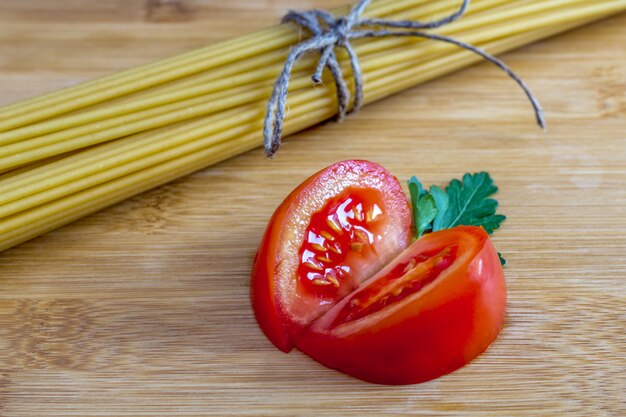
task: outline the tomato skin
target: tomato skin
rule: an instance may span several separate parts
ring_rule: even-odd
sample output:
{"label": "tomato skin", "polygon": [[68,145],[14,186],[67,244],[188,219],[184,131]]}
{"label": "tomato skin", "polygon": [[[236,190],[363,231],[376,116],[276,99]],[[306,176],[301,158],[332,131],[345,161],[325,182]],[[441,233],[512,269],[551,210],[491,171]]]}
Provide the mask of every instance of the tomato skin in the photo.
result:
{"label": "tomato skin", "polygon": [[274,284],[275,268],[279,246],[279,241],[278,237],[281,233],[283,224],[289,208],[300,193],[312,179],[312,177],[304,182],[289,195],[277,209],[270,220],[254,260],[251,279],[251,298],[253,309],[259,325],[266,336],[278,349],[284,352],[289,352],[294,346],[289,335],[291,332],[288,318],[281,308]]}
{"label": "tomato skin", "polygon": [[259,325],[266,336],[278,349],[284,352],[289,352],[294,346],[289,335],[291,332],[288,318],[281,308],[279,300],[275,290],[274,281],[278,251],[280,242],[279,237],[290,208],[301,193],[315,177],[315,175],[306,180],[287,196],[271,217],[254,260],[251,278],[251,298],[253,309]]}
{"label": "tomato skin", "polygon": [[[270,341],[283,352],[289,352],[294,346],[293,339],[304,331],[305,325],[295,321],[288,311],[288,306],[281,296],[278,286],[282,280],[287,280],[292,278],[278,276],[279,265],[291,254],[284,254],[285,239],[295,239],[288,227],[289,222],[296,216],[309,218],[312,213],[299,213],[297,207],[303,201],[315,199],[324,193],[333,194],[328,191],[327,184],[334,183],[337,190],[341,178],[341,191],[347,186],[370,187],[384,190],[386,202],[389,203],[392,223],[385,244],[393,248],[393,257],[410,243],[411,214],[408,201],[397,179],[379,165],[368,161],[351,160],[337,163],[313,175],[294,190],[275,211],[268,225],[257,252],[252,270],[251,289],[252,304],[256,318],[261,328]],[[381,267],[391,258],[388,254],[380,259]],[[350,181],[342,179],[350,176]]]}
{"label": "tomato skin", "polygon": [[343,324],[345,330],[339,331],[330,325],[342,306],[350,300],[345,299],[311,325],[296,342],[298,348],[324,365],[369,382],[394,385],[424,382],[451,372],[463,366],[481,353],[495,340],[503,325],[506,301],[506,289],[501,265],[496,252],[484,229],[475,227],[459,227],[427,235],[420,239],[377,275],[363,285],[357,292],[390,269],[397,260],[413,250],[435,244],[444,245],[459,244],[461,253],[455,262],[431,284],[415,295],[414,299],[389,312],[382,311],[379,315],[366,323],[355,322]]}
{"label": "tomato skin", "polygon": [[275,254],[277,242],[271,240],[275,233],[275,218],[280,217],[280,213],[277,211],[270,222],[255,257],[252,271],[251,290],[251,298],[253,309],[257,318],[257,321],[262,330],[271,342],[280,350],[284,352],[289,352],[294,346],[288,335],[288,331],[285,328],[284,316],[276,300],[276,296],[274,290],[274,283],[271,278],[275,272],[270,254]]}

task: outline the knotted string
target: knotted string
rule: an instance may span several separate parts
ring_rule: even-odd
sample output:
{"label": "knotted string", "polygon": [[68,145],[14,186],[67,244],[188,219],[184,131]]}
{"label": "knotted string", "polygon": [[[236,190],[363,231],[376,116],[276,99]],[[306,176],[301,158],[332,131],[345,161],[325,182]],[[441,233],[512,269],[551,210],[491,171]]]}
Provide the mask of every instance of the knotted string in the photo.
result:
{"label": "knotted string", "polygon": [[294,46],[288,55],[282,71],[277,80],[272,94],[267,106],[267,112],[264,122],[264,140],[265,152],[268,157],[273,157],[280,148],[289,83],[294,65],[305,54],[314,51],[319,51],[321,56],[312,78],[314,84],[321,85],[323,69],[328,68],[334,80],[337,92],[338,110],[337,120],[342,121],[348,112],[350,101],[350,91],[346,83],[334,50],[336,46],[345,49],[350,61],[354,82],[355,93],[352,106],[353,113],[357,111],[363,106],[363,80],[358,58],[350,42],[352,39],[391,37],[419,37],[452,44],[475,53],[498,67],[517,83],[523,90],[533,106],[537,122],[543,130],[546,126],[544,114],[540,104],[523,80],[502,61],[481,49],[450,37],[426,32],[422,30],[439,28],[457,20],[464,15],[471,0],[464,0],[457,11],[441,19],[428,22],[406,21],[392,21],[381,19],[360,19],[364,10],[372,0],[360,0],[352,9],[349,14],[338,18],[325,10],[291,11],[283,18],[282,23],[291,22],[306,29],[313,35],[308,39]]}

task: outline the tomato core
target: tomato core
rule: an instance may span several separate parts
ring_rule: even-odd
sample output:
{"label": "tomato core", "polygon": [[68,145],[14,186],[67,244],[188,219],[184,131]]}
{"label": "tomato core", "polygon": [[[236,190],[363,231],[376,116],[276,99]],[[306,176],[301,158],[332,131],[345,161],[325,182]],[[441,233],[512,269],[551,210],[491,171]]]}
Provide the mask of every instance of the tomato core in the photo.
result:
{"label": "tomato core", "polygon": [[452,265],[457,256],[458,246],[454,245],[446,248],[428,253],[421,253],[401,263],[385,276],[378,279],[358,293],[340,311],[333,322],[331,327],[344,323],[360,319],[383,309],[388,306],[401,301],[407,297],[418,292],[438,278],[442,272]]}
{"label": "tomato core", "polygon": [[374,202],[381,200],[381,193],[377,190],[371,189],[358,191],[348,188],[335,197],[330,199],[321,210],[313,214],[304,235],[304,240],[299,251],[299,265],[297,271],[299,282],[306,291],[323,295],[330,295],[338,292],[340,288],[346,286],[355,287],[359,285],[353,278],[351,264],[355,259],[377,255],[373,243],[381,239],[383,231],[379,225],[381,219],[385,216],[384,209]]}

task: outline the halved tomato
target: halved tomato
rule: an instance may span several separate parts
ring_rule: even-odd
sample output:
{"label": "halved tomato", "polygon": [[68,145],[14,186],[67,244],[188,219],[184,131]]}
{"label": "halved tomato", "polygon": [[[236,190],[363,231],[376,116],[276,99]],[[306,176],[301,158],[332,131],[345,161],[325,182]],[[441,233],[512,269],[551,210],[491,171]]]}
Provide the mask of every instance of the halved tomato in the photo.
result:
{"label": "halved tomato", "polygon": [[355,291],[343,299],[310,326],[295,342],[300,350],[327,366],[367,381],[386,384],[409,384],[429,380],[450,372],[464,365],[484,351],[497,338],[503,323],[506,300],[505,282],[499,258],[486,232],[480,227],[458,227],[425,235]]}
{"label": "halved tomato", "polygon": [[408,201],[397,179],[381,166],[372,162],[351,160],[337,163],[315,174],[292,192],[277,209],[269,223],[255,259],[252,275],[252,303],[258,323],[269,339],[282,351],[289,351],[300,334],[312,323],[340,300],[355,290],[362,281],[372,276],[410,244],[411,215]]}

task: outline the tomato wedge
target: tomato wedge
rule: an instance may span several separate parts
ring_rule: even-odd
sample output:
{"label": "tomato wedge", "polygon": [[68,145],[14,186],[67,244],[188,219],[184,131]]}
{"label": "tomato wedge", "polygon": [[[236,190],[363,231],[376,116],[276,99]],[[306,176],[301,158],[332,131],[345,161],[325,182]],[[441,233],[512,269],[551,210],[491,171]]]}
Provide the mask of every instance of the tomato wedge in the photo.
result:
{"label": "tomato wedge", "polygon": [[351,160],[337,163],[315,174],[293,191],[276,210],[268,225],[256,256],[252,273],[252,304],[258,323],[271,342],[281,350],[287,352],[293,347],[294,341],[315,320],[321,316],[340,300],[355,290],[362,281],[370,277],[408,246],[410,239],[411,214],[408,201],[397,179],[381,166],[372,162]]}
{"label": "tomato wedge", "polygon": [[312,324],[296,341],[296,346],[302,351],[325,365],[366,381],[384,384],[408,384],[426,381],[451,372],[467,363],[481,353],[495,340],[503,324],[506,300],[506,289],[501,265],[497,253],[483,228],[476,227],[458,227],[426,235],[417,241],[359,288],[343,299]]}

